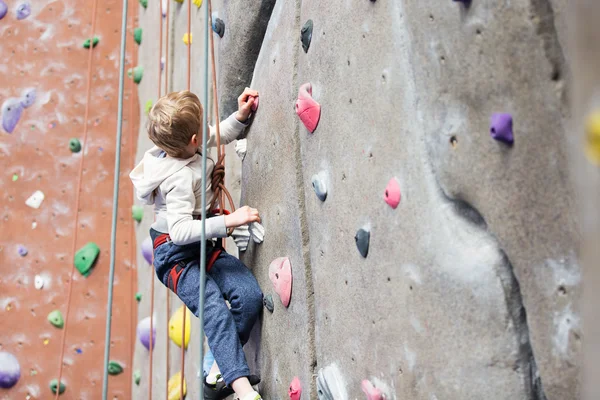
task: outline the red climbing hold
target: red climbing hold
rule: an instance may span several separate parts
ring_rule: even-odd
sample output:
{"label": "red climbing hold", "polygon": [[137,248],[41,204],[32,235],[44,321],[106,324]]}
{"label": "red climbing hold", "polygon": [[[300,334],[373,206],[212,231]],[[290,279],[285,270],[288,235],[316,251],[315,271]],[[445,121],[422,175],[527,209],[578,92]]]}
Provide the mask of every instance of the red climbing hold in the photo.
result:
{"label": "red climbing hold", "polygon": [[257,109],[259,104],[259,97],[257,96],[248,96],[249,101],[251,98],[253,101],[252,107],[251,108],[254,113]]}
{"label": "red climbing hold", "polygon": [[361,384],[361,387],[363,391],[367,397],[367,400],[384,400],[385,398],[382,392],[377,388],[368,380],[363,380]]}
{"label": "red climbing hold", "polygon": [[388,205],[395,209],[398,205],[400,201],[401,197],[400,187],[397,180],[395,178],[391,178],[386,187],[384,199]]}
{"label": "red climbing hold", "polygon": [[310,83],[306,83],[300,87],[296,104],[296,112],[308,130],[313,133],[317,127],[320,118],[321,108],[320,104],[312,98],[312,86]]}
{"label": "red climbing hold", "polygon": [[291,263],[287,257],[280,257],[271,262],[269,269],[269,277],[274,287],[276,292],[280,297],[282,304],[286,307],[288,307],[291,299],[292,283]]}
{"label": "red climbing hold", "polygon": [[289,395],[290,400],[300,400],[302,392],[301,383],[298,377],[294,377],[290,385],[288,393]]}

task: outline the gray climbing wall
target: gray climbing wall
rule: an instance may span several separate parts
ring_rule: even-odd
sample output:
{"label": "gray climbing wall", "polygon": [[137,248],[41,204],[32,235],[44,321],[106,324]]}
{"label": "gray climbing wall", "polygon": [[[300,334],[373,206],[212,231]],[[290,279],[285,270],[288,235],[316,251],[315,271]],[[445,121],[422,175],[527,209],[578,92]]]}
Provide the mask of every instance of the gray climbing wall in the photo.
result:
{"label": "gray climbing wall", "polygon": [[[248,154],[243,162],[242,202],[260,209],[268,235],[262,245],[251,245],[242,258],[254,271],[264,291],[276,297],[274,314],[264,313],[260,336],[255,336],[256,365],[263,377],[262,393],[269,398],[285,398],[293,376],[300,376],[307,399],[317,397],[313,376],[321,367],[337,364],[348,398],[361,397],[361,380],[366,379],[399,399],[494,399],[574,399],[579,397],[578,359],[581,353],[579,238],[574,197],[566,156],[568,105],[564,1],[473,1],[470,7],[452,1],[363,1],[327,3],[308,0],[276,2],[254,71],[252,87],[260,91],[260,107],[248,136]],[[294,280],[291,306],[284,310],[268,279],[268,263],[279,256],[290,256]],[[322,117],[314,135],[308,132],[293,111],[299,85],[309,81],[313,86],[313,97],[322,105]],[[511,147],[490,137],[490,117],[497,112],[512,114],[515,143]],[[225,82],[236,66],[252,62],[242,46],[220,53],[220,82]],[[242,15],[252,13],[232,1],[218,13],[227,15],[224,41]],[[385,186],[393,176],[399,181],[403,199],[396,210],[383,201]],[[363,260],[353,243],[356,230],[367,227],[371,233],[369,255]],[[318,200],[311,186],[311,175],[323,172],[329,189],[325,203]],[[310,50],[305,54],[299,42],[301,27],[309,17],[315,23]]]}

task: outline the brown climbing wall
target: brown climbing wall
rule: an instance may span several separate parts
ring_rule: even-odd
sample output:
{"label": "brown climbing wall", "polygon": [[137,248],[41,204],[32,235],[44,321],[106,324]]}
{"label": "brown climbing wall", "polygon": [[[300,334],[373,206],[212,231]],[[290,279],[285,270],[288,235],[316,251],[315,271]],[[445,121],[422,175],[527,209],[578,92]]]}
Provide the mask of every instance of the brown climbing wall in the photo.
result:
{"label": "brown climbing wall", "polygon": [[[14,106],[2,110],[4,126],[0,129],[0,183],[2,188],[0,256],[0,301],[1,311],[0,350],[14,355],[20,363],[21,378],[13,388],[0,390],[0,399],[51,399],[49,382],[57,377],[60,363],[62,334],[66,331],[63,380],[67,388],[61,399],[99,399],[102,391],[103,363],[108,277],[117,113],[119,52],[122,2],[115,0],[98,1],[95,33],[101,40],[93,52],[91,91],[88,120],[84,121],[88,58],[88,51],[81,46],[91,32],[92,2],[36,0],[31,2],[31,14],[26,18],[17,20],[17,9],[22,1],[7,1],[8,13],[0,21],[0,53],[3,59],[0,65],[0,104],[11,98],[20,98],[24,89],[35,88],[36,98],[30,107],[22,109],[22,114],[11,134],[11,121],[6,121],[15,111]],[[124,374],[109,377],[109,398],[129,399],[130,350],[135,336],[132,318],[137,306],[131,293],[136,271],[130,264],[131,192],[130,183],[126,178],[131,164],[130,149],[137,142],[130,140],[129,127],[137,134],[139,119],[137,95],[130,103],[131,83],[126,80],[121,189],[119,193],[119,216],[111,349],[111,359],[124,365]],[[66,318],[69,283],[73,257],[72,248],[75,228],[77,232],[77,249],[91,241],[97,243],[101,252],[95,267],[87,278],[74,271],[69,317],[62,330],[51,325],[46,318],[52,310],[60,310]],[[71,153],[68,142],[72,138],[83,140],[84,125],[88,123],[88,139],[83,152]],[[27,207],[26,200],[38,190],[44,193],[45,198],[38,209]],[[76,197],[80,158],[84,156],[80,208],[76,210]],[[131,1],[130,16],[137,14],[139,3]],[[44,283],[41,289],[34,288],[36,276],[42,277]],[[133,38],[128,34],[128,54],[133,50]],[[18,253],[19,245],[29,250],[24,258]],[[135,108],[134,119],[128,118],[132,103]],[[78,210],[80,223],[74,226]]]}

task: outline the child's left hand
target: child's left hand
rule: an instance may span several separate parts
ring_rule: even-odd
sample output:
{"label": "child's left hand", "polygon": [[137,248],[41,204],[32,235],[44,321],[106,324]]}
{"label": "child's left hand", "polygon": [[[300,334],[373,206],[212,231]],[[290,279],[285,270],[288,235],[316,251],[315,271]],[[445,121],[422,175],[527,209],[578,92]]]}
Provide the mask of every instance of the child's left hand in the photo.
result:
{"label": "child's left hand", "polygon": [[258,92],[249,88],[246,88],[243,93],[239,96],[238,101],[238,110],[236,114],[236,119],[241,122],[246,122],[249,117],[256,99],[259,95]]}

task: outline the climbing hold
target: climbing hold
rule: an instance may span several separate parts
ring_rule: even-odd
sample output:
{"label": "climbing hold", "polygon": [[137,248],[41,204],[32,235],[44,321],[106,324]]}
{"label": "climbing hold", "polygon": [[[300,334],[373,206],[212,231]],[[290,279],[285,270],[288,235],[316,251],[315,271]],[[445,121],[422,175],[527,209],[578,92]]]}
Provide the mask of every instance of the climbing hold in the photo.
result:
{"label": "climbing hold", "polygon": [[12,133],[14,130],[21,117],[23,109],[20,102],[20,99],[14,98],[9,98],[3,103],[1,111],[2,111],[2,125],[4,130],[8,133]]}
{"label": "climbing hold", "polygon": [[167,16],[168,0],[161,0],[161,13],[163,18],[165,18]]}
{"label": "climbing hold", "polygon": [[325,201],[327,197],[327,189],[325,173],[322,170],[320,173],[312,176],[311,180],[313,188],[317,196],[321,201]]}
{"label": "climbing hold", "polygon": [[192,43],[193,39],[193,34],[191,33],[185,33],[183,37],[183,41],[186,45],[190,45]]}
{"label": "climbing hold", "polygon": [[369,380],[363,380],[361,383],[361,387],[363,392],[364,392],[367,397],[367,400],[385,400],[385,397],[380,389],[376,388]]}
{"label": "climbing hold", "polygon": [[231,235],[236,245],[241,252],[246,251],[250,238],[249,228],[248,225],[241,225],[243,226],[236,227],[233,231]]}
{"label": "climbing hold", "polygon": [[27,248],[21,245],[19,245],[17,250],[19,255],[22,257],[25,257],[28,253],[28,252]]}
{"label": "climbing hold", "polygon": [[146,101],[145,106],[145,114],[148,115],[151,110],[153,106],[153,101],[150,99]]}
{"label": "climbing hold", "polygon": [[586,131],[585,150],[588,160],[596,165],[600,165],[600,111],[592,113],[587,119],[586,124]]}
{"label": "climbing hold", "polygon": [[4,18],[6,15],[8,10],[8,6],[6,4],[4,0],[0,0],[0,20]]}
{"label": "climbing hold", "polygon": [[179,3],[183,3],[185,1],[183,0],[174,0]]}
{"label": "climbing hold", "polygon": [[132,218],[139,223],[140,222],[142,221],[144,213],[144,210],[142,206],[137,205],[133,205],[132,208]]}
{"label": "climbing hold", "polygon": [[391,207],[395,209],[398,205],[400,201],[401,197],[400,187],[398,182],[396,178],[391,178],[386,187],[384,197],[386,203]]}
{"label": "climbing hold", "polygon": [[312,133],[315,131],[319,122],[321,109],[320,108],[320,104],[312,98],[312,86],[309,82],[300,87],[297,101],[295,106],[296,112],[308,130]]}
{"label": "climbing hold", "polygon": [[27,108],[31,106],[35,101],[36,97],[36,89],[34,88],[28,88],[24,90],[23,91],[20,99],[20,103],[23,108]]}
{"label": "climbing hold", "polygon": [[20,377],[21,372],[20,369],[20,365],[16,357],[10,353],[6,352],[0,352],[0,388],[8,389],[12,387],[16,384]]}
{"label": "climbing hold", "polygon": [[313,22],[310,18],[303,26],[301,30],[301,39],[303,50],[307,53],[311,43],[313,27]]}
{"label": "climbing hold", "polygon": [[81,348],[76,348],[75,351],[77,354],[82,354],[82,352],[83,352]]}
{"label": "climbing hold", "polygon": [[17,7],[16,12],[17,20],[22,20],[30,16],[31,12],[31,5],[26,0],[25,2],[21,2]]}
{"label": "climbing hold", "polygon": [[298,377],[294,377],[290,385],[288,392],[290,400],[300,400],[301,398],[302,390],[301,383]]}
{"label": "climbing hold", "polygon": [[221,39],[224,35],[225,31],[225,25],[223,21],[219,18],[214,18],[212,26],[213,31],[218,34],[218,35]]}
{"label": "climbing hold", "polygon": [[492,115],[491,119],[490,128],[490,135],[495,139],[506,143],[510,145],[514,143],[513,132],[513,120],[511,114],[501,113],[497,113]]}
{"label": "climbing hold", "polygon": [[115,361],[111,361],[108,363],[108,367],[107,370],[110,375],[118,375],[122,373],[123,372],[123,368],[120,363],[119,363]]}
{"label": "climbing hold", "polygon": [[91,41],[89,38],[84,41],[83,46],[84,48],[89,49],[91,43],[92,48],[95,48],[99,42],[100,39],[96,36],[95,35]]}
{"label": "climbing hold", "polygon": [[143,32],[142,28],[139,27],[134,29],[134,38],[135,42],[139,45],[141,45],[142,39],[142,32]]}
{"label": "climbing hold", "polygon": [[152,264],[153,256],[153,244],[152,240],[150,236],[148,236],[142,243],[141,248],[142,254],[145,259],[148,263],[148,264]]}
{"label": "climbing hold", "polygon": [[64,320],[62,314],[59,310],[55,310],[51,312],[50,312],[47,317],[48,321],[54,326],[58,328],[63,328],[64,324]]}
{"label": "climbing hold", "polygon": [[91,270],[95,263],[100,252],[99,247],[93,242],[89,242],[80,249],[77,252],[74,257],[74,264],[78,271],[85,277],[89,276]]}
{"label": "climbing hold", "polygon": [[254,113],[257,109],[259,104],[259,97],[257,96],[248,96],[248,102],[251,98],[253,101],[253,103],[251,107],[251,109]]}
{"label": "climbing hold", "polygon": [[34,286],[37,290],[41,290],[43,287],[45,283],[44,278],[40,275],[36,275],[34,279]]}
{"label": "climbing hold", "polygon": [[169,321],[169,337],[177,346],[181,347],[185,339],[185,348],[187,348],[189,343],[190,338],[191,326],[191,319],[190,315],[191,313],[188,309],[185,316],[185,336],[182,330],[183,316],[185,305],[183,305],[172,316]]}
{"label": "climbing hold", "polygon": [[140,3],[142,7],[146,9],[148,4],[148,1],[146,0],[139,0],[139,4]]}
{"label": "climbing hold", "polygon": [[[182,399],[186,396],[187,392],[187,385],[185,380],[182,376],[181,372],[178,372],[171,377],[168,382],[168,400],[177,400]],[[183,393],[181,393],[181,386],[182,386],[181,382],[183,378]]]}
{"label": "climbing hold", "polygon": [[35,192],[26,200],[25,204],[30,207],[36,209],[38,209],[43,201],[45,197],[44,193],[39,190]]}
{"label": "climbing hold", "polygon": [[202,2],[204,1],[200,0],[193,0],[193,4],[197,6],[199,9],[202,5]]}
{"label": "climbing hold", "polygon": [[77,153],[82,150],[81,149],[82,147],[80,141],[76,138],[71,138],[69,141],[69,148],[72,153]]}
{"label": "climbing hold", "polygon": [[285,307],[289,306],[291,297],[293,276],[292,275],[290,259],[286,257],[280,257],[271,262],[269,269],[269,277],[273,285],[276,292],[280,297],[282,303]]}
{"label": "climbing hold", "polygon": [[336,364],[331,364],[319,370],[317,380],[317,394],[319,400],[326,400],[347,399],[348,397],[343,378],[341,373]]}
{"label": "climbing hold", "polygon": [[238,156],[241,160],[244,160],[247,150],[247,139],[241,139],[237,141],[235,145],[235,150]]}
{"label": "climbing hold", "polygon": [[141,380],[141,374],[139,370],[135,370],[133,374],[134,381],[136,385],[139,385]]}
{"label": "climbing hold", "polygon": [[165,56],[161,57],[161,71],[163,71],[165,66],[165,57],[163,57]]}
{"label": "climbing hold", "polygon": [[139,292],[138,291],[135,295],[135,298],[137,302],[140,302],[142,298],[142,294]]}
{"label": "climbing hold", "polygon": [[367,257],[369,248],[370,234],[369,230],[360,228],[357,232],[355,238],[356,244],[359,251],[361,255],[365,258]]}
{"label": "climbing hold", "polygon": [[63,394],[64,393],[66,389],[66,385],[65,384],[61,382],[60,385],[57,379],[53,379],[50,383],[50,389],[54,395],[55,394],[58,392],[59,394]]}
{"label": "climbing hold", "polygon": [[128,70],[128,75],[129,77],[133,77],[134,83],[139,84],[143,78],[143,74],[144,70],[142,66],[137,66],[133,68]]}
{"label": "climbing hold", "polygon": [[18,174],[13,174],[12,179],[13,182],[17,181],[19,177]]}
{"label": "climbing hold", "polygon": [[257,222],[252,222],[249,226],[249,232],[254,242],[258,244],[262,243],[264,239],[265,231],[264,227],[259,223]]}
{"label": "climbing hold", "polygon": [[274,309],[274,304],[273,299],[271,295],[267,295],[263,297],[263,304],[266,309],[270,312],[273,313]]}
{"label": "climbing hold", "polygon": [[[143,346],[148,350],[150,350],[150,335],[151,319],[150,317],[146,317],[139,322],[137,327],[137,331],[138,337]],[[152,348],[154,347],[156,340],[156,326],[152,326]],[[154,325],[154,320],[152,325]]]}

